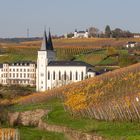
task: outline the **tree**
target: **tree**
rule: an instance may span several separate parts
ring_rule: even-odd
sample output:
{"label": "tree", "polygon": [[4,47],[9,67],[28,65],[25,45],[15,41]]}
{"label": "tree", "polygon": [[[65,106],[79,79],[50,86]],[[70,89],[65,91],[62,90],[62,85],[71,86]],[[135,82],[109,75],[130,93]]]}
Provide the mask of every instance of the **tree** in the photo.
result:
{"label": "tree", "polygon": [[126,31],[119,28],[117,28],[113,30],[112,33],[112,37],[115,38],[126,38],[133,37],[133,35],[130,31]]}
{"label": "tree", "polygon": [[105,29],[105,36],[108,38],[110,38],[112,33],[109,25],[107,25]]}
{"label": "tree", "polygon": [[118,54],[118,50],[117,52],[116,48],[112,47],[109,47],[107,50],[107,55],[109,56]]}
{"label": "tree", "polygon": [[92,37],[98,37],[99,33],[100,30],[98,28],[94,27],[90,27],[89,30],[89,36]]}

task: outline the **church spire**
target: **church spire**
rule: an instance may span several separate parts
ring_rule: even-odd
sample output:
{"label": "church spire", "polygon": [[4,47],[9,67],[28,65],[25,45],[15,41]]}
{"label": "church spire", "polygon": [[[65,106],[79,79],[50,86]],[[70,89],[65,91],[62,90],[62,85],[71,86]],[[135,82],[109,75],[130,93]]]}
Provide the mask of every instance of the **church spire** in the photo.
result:
{"label": "church spire", "polygon": [[52,39],[50,31],[50,28],[49,31],[48,39],[47,42],[48,40],[47,44],[48,50],[54,50],[53,47]]}
{"label": "church spire", "polygon": [[40,50],[42,51],[46,51],[47,49],[47,37],[46,30],[44,30],[44,34],[43,38],[42,45]]}

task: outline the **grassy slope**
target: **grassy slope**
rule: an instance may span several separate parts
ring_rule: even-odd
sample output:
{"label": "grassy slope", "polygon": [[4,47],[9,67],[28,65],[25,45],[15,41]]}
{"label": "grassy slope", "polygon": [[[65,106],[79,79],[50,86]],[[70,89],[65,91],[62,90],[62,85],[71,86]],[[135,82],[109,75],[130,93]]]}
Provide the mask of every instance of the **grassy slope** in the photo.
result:
{"label": "grassy slope", "polygon": [[[59,101],[61,100],[55,99],[51,100],[46,103],[38,104],[33,104],[24,106],[20,106],[20,105],[14,107],[15,111],[21,111],[32,110],[38,108],[51,108],[52,110],[49,114],[49,115],[44,117],[43,120],[46,121],[51,124],[66,126],[75,129],[80,130],[85,132],[94,133],[101,135],[108,138],[119,140],[122,138],[129,140],[136,140],[140,139],[140,124],[138,123],[131,123],[123,122],[125,123],[117,122],[109,122],[93,120],[88,119],[84,118],[76,118],[72,117],[69,113],[64,110],[62,102]],[[21,132],[24,138],[30,135],[30,137],[33,137],[37,135],[39,136],[40,133],[44,135],[44,132],[35,132],[38,131],[33,128],[21,128]],[[32,133],[32,135],[30,134],[31,131]],[[24,134],[26,131],[26,135]],[[48,134],[49,133],[45,134],[48,135]],[[54,133],[53,136],[55,136]],[[59,135],[62,136],[62,134]]]}
{"label": "grassy slope", "polygon": [[21,140],[66,140],[65,136],[63,135],[65,134],[50,132],[42,131],[35,128],[29,127],[19,127],[20,132],[20,136]]}

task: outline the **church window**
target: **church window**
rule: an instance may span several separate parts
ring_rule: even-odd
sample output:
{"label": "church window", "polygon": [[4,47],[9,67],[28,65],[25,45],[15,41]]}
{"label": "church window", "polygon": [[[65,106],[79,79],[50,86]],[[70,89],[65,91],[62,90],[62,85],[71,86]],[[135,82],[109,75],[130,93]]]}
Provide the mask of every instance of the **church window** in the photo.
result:
{"label": "church window", "polygon": [[48,70],[48,80],[50,80],[50,72]]}
{"label": "church window", "polygon": [[53,73],[53,80],[55,80],[55,70]]}
{"label": "church window", "polygon": [[78,72],[76,70],[76,80],[78,80]]}
{"label": "church window", "polygon": [[81,80],[85,79],[84,78],[83,72],[81,72]]}
{"label": "church window", "polygon": [[70,72],[70,80],[72,80],[72,72]]}
{"label": "church window", "polygon": [[59,70],[59,80],[61,80],[61,72]]}

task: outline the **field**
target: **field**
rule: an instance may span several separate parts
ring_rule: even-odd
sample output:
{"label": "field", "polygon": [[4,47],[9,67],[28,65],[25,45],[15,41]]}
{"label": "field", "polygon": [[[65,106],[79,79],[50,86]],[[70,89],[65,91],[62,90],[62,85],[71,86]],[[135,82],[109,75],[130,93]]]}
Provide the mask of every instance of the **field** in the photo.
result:
{"label": "field", "polygon": [[[122,49],[122,48],[127,41],[135,41],[140,42],[140,39],[116,39],[96,38],[92,38],[90,39],[54,39],[53,42],[56,53],[57,60],[78,60],[86,62],[93,65],[101,65],[105,66],[110,65],[118,65],[122,67],[138,62],[140,60],[139,55],[135,56],[130,56],[128,52],[125,53],[125,56],[122,52],[126,50]],[[0,43],[0,63],[7,62],[28,61],[32,61],[36,62],[37,58],[37,52],[39,49],[41,45],[41,41],[30,41],[30,42],[10,43]],[[115,48],[115,49],[118,53],[119,58],[116,56],[111,56],[110,53],[112,51],[108,52],[108,48]]]}

